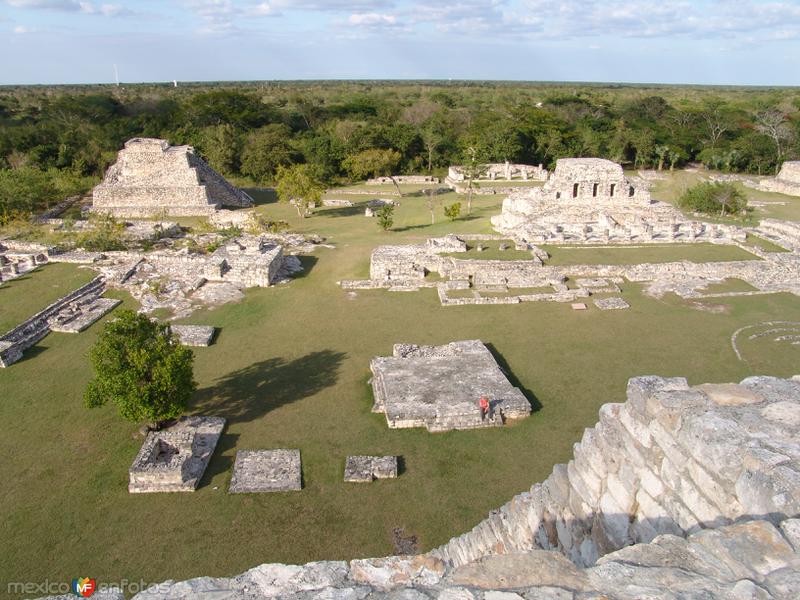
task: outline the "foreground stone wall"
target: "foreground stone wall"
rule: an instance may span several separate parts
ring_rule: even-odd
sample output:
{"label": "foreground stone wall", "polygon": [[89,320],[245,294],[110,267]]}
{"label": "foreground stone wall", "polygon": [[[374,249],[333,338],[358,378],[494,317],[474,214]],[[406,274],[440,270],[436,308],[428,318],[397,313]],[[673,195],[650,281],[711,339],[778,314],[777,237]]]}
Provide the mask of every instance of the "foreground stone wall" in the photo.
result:
{"label": "foreground stone wall", "polygon": [[264,564],[233,578],[202,577],[183,582],[167,581],[135,596],[136,600],[178,598],[336,598],[349,599],[380,598],[492,600],[548,599],[552,600],[733,599],[796,599],[800,584],[800,463],[800,378],[751,377],[738,384],[691,386],[682,378],[639,377],[629,380],[626,403],[603,405],[597,427],[587,429],[570,463],[556,466],[551,476],[494,512],[470,532],[425,555],[308,563],[302,566]]}

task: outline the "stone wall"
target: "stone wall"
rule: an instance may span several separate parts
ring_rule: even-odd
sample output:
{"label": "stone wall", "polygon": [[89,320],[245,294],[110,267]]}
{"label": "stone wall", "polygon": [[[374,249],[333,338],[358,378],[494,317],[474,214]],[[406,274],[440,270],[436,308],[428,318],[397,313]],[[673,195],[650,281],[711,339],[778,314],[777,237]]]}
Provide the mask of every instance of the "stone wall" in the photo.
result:
{"label": "stone wall", "polygon": [[365,183],[368,185],[405,184],[414,184],[418,185],[425,184],[439,184],[440,182],[439,178],[431,176],[419,175],[399,175],[391,177],[386,176],[369,179]]}
{"label": "stone wall", "polygon": [[775,179],[762,179],[755,187],[763,190],[796,196],[800,196],[800,161],[786,161],[783,164],[779,173]]}
{"label": "stone wall", "polygon": [[202,577],[182,582],[167,581],[135,596],[136,600],[179,598],[350,598],[385,597],[421,600],[588,600],[697,599],[720,600],[759,599],[794,600],[800,587],[800,415],[800,378],[749,377],[739,384],[709,384],[691,387],[681,378],[640,377],[629,380],[626,403],[603,405],[599,424],[585,432],[568,465],[557,465],[546,480],[512,499],[469,532],[424,555],[318,562],[297,566],[265,563],[231,579]]}
{"label": "stone wall", "polygon": [[[484,172],[478,181],[510,181],[514,180],[531,181],[546,181],[548,177],[548,172],[541,164],[537,166],[521,164],[513,164],[506,162],[504,163],[492,163],[483,165]],[[446,181],[452,185],[466,180],[463,170],[463,166],[449,166],[448,174]]]}
{"label": "stone wall", "polygon": [[97,277],[90,282],[58,300],[0,337],[0,367],[7,367],[21,359],[23,352],[48,335],[51,330],[50,321],[57,318],[60,312],[71,305],[85,299],[99,297],[105,289],[105,281],[103,277]]}

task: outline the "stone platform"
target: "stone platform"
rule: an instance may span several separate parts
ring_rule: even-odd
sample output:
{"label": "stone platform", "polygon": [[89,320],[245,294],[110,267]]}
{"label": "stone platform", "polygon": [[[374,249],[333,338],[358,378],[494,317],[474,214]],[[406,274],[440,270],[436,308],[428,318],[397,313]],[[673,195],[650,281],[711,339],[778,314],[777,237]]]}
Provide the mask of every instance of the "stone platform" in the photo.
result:
{"label": "stone platform", "polygon": [[237,452],[233,473],[228,493],[253,493],[283,491],[293,491],[302,489],[301,463],[300,451],[292,449],[277,449],[273,450],[241,450]]}
{"label": "stone platform", "polygon": [[177,337],[181,344],[186,346],[201,347],[206,347],[211,345],[215,334],[215,329],[213,326],[191,325],[170,325],[172,331]]}
{"label": "stone platform", "polygon": [[225,424],[225,418],[191,416],[181,418],[175,425],[163,430],[149,432],[129,471],[129,493],[174,492],[191,492],[195,490],[207,467]]}
{"label": "stone platform", "polygon": [[398,474],[398,461],[396,456],[348,456],[346,461],[344,475],[344,481],[348,482],[367,483],[377,479],[397,478]]}
{"label": "stone platform", "polygon": [[[523,418],[529,416],[531,409],[530,403],[518,388],[512,386],[490,352],[480,340],[457,341],[441,346],[420,346],[408,344],[395,344],[392,357],[376,357],[370,363],[374,401],[373,412],[385,413],[390,428],[426,427],[431,432],[499,426],[503,425],[505,418]],[[482,396],[490,401],[490,414],[482,417],[478,402]]]}

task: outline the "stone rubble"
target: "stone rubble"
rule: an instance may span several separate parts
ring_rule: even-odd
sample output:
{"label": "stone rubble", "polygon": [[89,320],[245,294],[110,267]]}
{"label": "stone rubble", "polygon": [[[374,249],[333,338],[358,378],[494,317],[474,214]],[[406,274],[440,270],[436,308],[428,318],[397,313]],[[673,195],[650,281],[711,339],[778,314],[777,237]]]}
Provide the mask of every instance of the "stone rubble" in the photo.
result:
{"label": "stone rubble", "polygon": [[631,307],[626,301],[621,298],[617,297],[608,297],[610,298],[595,299],[594,303],[599,309],[604,310],[616,310],[627,309]]}
{"label": "stone rubble", "polygon": [[551,476],[497,510],[470,532],[427,554],[344,561],[322,561],[299,566],[266,563],[233,578],[201,577],[181,582],[167,581],[134,596],[135,600],[280,598],[288,600],[385,598],[435,600],[684,600],[691,598],[714,600],[795,600],[800,586],[800,416],[800,376],[790,380],[771,377],[750,377],[737,384],[712,384],[690,387],[684,379],[648,376],[629,380],[627,403],[603,405],[598,426],[586,430],[568,465],[556,465]]}
{"label": "stone rubble", "polygon": [[129,493],[193,492],[197,487],[207,467],[225,424],[225,419],[217,417],[184,416],[176,423],[163,430],[149,432],[129,471]]}
{"label": "stone rubble", "polygon": [[229,493],[251,493],[302,490],[301,459],[299,450],[276,449],[274,450],[241,450],[237,451],[234,467],[229,489]]}

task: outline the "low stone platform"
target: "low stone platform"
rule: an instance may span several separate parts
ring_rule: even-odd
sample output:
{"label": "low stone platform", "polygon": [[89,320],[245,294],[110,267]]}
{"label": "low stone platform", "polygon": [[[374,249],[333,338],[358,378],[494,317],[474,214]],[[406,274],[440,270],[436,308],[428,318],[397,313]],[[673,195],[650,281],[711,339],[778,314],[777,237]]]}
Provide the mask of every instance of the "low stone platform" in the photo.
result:
{"label": "low stone platform", "polygon": [[624,299],[617,297],[611,297],[609,298],[597,299],[593,301],[595,305],[602,310],[616,310],[627,309],[631,307]]}
{"label": "low stone platform", "polygon": [[172,331],[177,337],[180,343],[185,346],[202,347],[206,347],[211,345],[216,331],[213,326],[191,325],[170,325]]}
{"label": "low stone platform", "polygon": [[[521,418],[529,416],[531,409],[530,403],[518,388],[512,386],[490,352],[480,340],[457,341],[441,346],[420,346],[408,344],[395,344],[392,357],[376,357],[370,363],[374,401],[373,412],[385,412],[389,428],[425,427],[431,432],[499,426],[503,425],[505,418]],[[479,405],[480,397],[486,397],[490,404],[489,415],[482,415]]]}
{"label": "low stone platform", "polygon": [[344,481],[348,482],[367,483],[371,482],[375,479],[397,478],[398,474],[398,461],[396,456],[348,456],[346,461],[344,475]]}
{"label": "low stone platform", "polygon": [[51,331],[67,333],[78,333],[83,331],[101,318],[121,303],[121,300],[110,298],[95,298],[90,301],[75,306],[69,305],[63,309],[53,318],[49,321],[49,327]]}
{"label": "low stone platform", "polygon": [[191,492],[195,490],[206,469],[224,427],[225,418],[216,417],[189,416],[181,418],[175,425],[163,430],[149,432],[129,471],[129,493],[170,492]]}
{"label": "low stone platform", "polygon": [[241,450],[237,452],[233,473],[228,493],[252,493],[302,490],[302,484],[300,451],[295,449],[276,449],[274,450]]}

